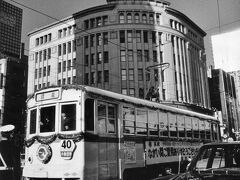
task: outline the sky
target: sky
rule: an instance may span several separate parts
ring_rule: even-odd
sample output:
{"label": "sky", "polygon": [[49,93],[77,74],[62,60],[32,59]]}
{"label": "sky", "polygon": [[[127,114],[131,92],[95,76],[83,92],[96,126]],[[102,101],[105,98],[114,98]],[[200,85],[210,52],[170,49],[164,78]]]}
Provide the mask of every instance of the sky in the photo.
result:
{"label": "sky", "polygon": [[[240,0],[166,0],[171,3],[170,7],[177,10],[181,12],[187,16],[208,34],[204,39],[207,59],[208,64],[213,64],[213,48],[211,44],[212,40],[211,36],[222,34],[240,29]],[[23,19],[22,40],[26,45],[26,49],[28,49],[28,39],[27,34],[33,30],[40,27],[51,23],[57,21],[53,19],[60,19],[61,19],[69,16],[76,12],[95,6],[106,4],[106,0],[4,0],[15,5],[23,9]],[[21,4],[27,6],[44,13],[53,18],[52,19],[20,5]],[[226,61],[230,61],[229,57]],[[215,61],[218,61],[215,57]],[[231,43],[231,40],[228,42]]]}

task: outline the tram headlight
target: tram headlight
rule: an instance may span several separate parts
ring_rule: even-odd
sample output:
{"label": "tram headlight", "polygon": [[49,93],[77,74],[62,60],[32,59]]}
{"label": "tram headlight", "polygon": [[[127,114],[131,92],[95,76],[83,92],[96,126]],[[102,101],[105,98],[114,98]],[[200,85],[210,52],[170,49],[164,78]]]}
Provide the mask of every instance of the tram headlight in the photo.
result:
{"label": "tram headlight", "polygon": [[50,146],[48,145],[43,144],[39,146],[37,152],[36,157],[37,155],[37,157],[41,162],[45,164],[46,163],[48,163],[52,156],[52,151]]}

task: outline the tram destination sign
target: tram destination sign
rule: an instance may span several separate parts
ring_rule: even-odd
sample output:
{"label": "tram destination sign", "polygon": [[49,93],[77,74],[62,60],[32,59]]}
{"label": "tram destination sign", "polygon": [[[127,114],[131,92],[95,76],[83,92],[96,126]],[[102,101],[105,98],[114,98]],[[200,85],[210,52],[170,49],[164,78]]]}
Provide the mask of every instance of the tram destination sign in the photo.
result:
{"label": "tram destination sign", "polygon": [[176,162],[182,160],[186,160],[184,159],[190,158],[195,154],[203,143],[197,142],[192,143],[190,142],[184,142],[164,141],[146,141],[146,163],[150,165],[151,164],[161,163],[172,162]]}
{"label": "tram destination sign", "polygon": [[60,90],[58,89],[50,91],[36,93],[35,98],[35,99],[37,102],[40,101],[55,99],[59,99],[60,97]]}

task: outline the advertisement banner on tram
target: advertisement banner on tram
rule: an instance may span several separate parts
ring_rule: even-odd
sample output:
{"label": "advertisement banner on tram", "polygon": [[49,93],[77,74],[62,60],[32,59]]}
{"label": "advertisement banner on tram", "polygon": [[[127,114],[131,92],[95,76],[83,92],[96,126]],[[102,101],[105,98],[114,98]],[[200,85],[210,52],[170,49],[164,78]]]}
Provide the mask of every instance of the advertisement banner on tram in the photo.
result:
{"label": "advertisement banner on tram", "polygon": [[175,162],[180,160],[184,160],[188,158],[191,158],[198,150],[203,143],[197,142],[183,142],[165,141],[147,141],[145,142],[146,152],[146,164],[150,165],[153,164],[171,162]]}

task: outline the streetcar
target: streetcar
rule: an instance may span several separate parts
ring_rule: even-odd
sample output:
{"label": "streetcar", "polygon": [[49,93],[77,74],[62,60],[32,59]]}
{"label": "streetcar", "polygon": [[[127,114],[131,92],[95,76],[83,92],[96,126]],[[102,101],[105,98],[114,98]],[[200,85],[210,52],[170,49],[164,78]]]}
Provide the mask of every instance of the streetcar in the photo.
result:
{"label": "streetcar", "polygon": [[98,88],[80,85],[66,85],[68,86],[51,87],[37,91],[27,99],[27,121],[25,149],[25,164],[23,170],[23,177],[28,180],[40,180],[44,179],[65,180],[90,180],[121,179],[126,180],[131,179],[144,180],[153,178],[163,174],[166,167],[171,168],[173,172],[179,172],[181,164],[188,159],[192,157],[202,144],[209,142],[220,140],[219,129],[219,122],[215,117],[173,107],[150,101],[120,94]]}

